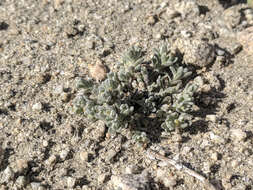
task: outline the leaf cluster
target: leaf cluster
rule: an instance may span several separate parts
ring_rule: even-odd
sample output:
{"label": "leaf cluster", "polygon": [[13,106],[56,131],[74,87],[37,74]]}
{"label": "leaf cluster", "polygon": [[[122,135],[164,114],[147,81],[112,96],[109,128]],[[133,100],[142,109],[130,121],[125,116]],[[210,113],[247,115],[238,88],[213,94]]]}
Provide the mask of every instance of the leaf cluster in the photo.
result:
{"label": "leaf cluster", "polygon": [[192,118],[191,113],[194,102],[194,93],[197,89],[197,86],[187,80],[192,73],[186,68],[179,64],[177,58],[168,49],[165,44],[160,48],[154,50],[154,54],[151,60],[144,62],[144,55],[141,49],[137,47],[131,48],[123,57],[122,62],[117,65],[117,72],[110,71],[105,80],[99,83],[91,79],[87,79],[77,78],[77,88],[80,90],[74,101],[74,108],[77,113],[82,113],[90,120],[94,121],[99,120],[103,120],[111,131],[119,131],[120,129],[128,127],[135,128],[135,136],[137,140],[143,141],[147,140],[145,132],[138,131],[138,127],[148,127],[143,125],[145,119],[151,117],[155,117],[165,131],[169,132],[177,129],[184,128],[190,125]]}

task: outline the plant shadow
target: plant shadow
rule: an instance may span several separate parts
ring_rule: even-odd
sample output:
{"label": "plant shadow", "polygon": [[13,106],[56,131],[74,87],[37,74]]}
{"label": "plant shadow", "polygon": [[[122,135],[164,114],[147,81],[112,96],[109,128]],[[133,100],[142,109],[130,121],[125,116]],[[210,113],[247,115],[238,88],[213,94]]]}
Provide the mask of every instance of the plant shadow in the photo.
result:
{"label": "plant shadow", "polygon": [[226,9],[232,6],[242,3],[247,3],[247,0],[219,0],[219,3]]}
{"label": "plant shadow", "polygon": [[[196,95],[195,100],[195,102],[199,109],[197,111],[189,113],[193,116],[193,118],[198,118],[197,120],[193,120],[192,124],[186,128],[178,131],[182,134],[185,133],[188,133],[192,135],[195,135],[199,133],[206,133],[208,130],[208,121],[206,121],[206,116],[211,114],[215,115],[218,109],[220,101],[221,102],[226,97],[225,94],[220,91],[222,89],[218,89],[212,88],[209,91],[200,93]],[[149,118],[149,119],[145,121],[144,125],[148,127],[144,129],[144,132],[146,132],[148,138],[150,139],[151,143],[158,143],[161,141],[162,133],[165,131],[160,127],[161,123],[157,118]],[[183,142],[187,142],[189,139],[187,140]],[[173,135],[173,131],[172,134],[170,135]]]}

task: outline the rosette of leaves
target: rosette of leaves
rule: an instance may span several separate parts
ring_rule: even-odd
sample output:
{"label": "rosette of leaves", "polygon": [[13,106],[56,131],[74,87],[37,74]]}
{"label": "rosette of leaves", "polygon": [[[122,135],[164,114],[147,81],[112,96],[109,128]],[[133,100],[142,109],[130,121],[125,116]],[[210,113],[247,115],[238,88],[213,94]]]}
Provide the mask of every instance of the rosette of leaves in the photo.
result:
{"label": "rosette of leaves", "polygon": [[189,82],[188,78],[192,73],[186,68],[181,65],[176,57],[169,50],[165,44],[159,49],[155,49],[152,59],[144,62],[144,55],[141,49],[137,47],[131,48],[123,57],[122,62],[117,65],[117,72],[110,71],[105,80],[99,83],[91,79],[77,79],[77,88],[80,90],[74,101],[74,108],[77,113],[83,113],[89,119],[93,121],[98,120],[103,120],[111,131],[118,131],[123,128],[130,127],[134,132],[133,137],[138,141],[144,142],[148,140],[145,130],[141,129],[149,127],[145,125],[145,120],[151,117],[155,117],[162,128],[168,132],[186,127],[191,124],[192,117],[190,113],[194,104],[194,93],[198,87],[194,84]]}

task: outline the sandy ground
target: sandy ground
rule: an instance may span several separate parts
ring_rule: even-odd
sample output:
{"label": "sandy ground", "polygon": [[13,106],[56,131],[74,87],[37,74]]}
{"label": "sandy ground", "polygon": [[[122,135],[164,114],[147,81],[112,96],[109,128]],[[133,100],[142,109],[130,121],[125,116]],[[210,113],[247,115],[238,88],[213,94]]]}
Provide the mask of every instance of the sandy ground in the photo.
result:
{"label": "sandy ground", "polygon": [[[200,190],[205,189],[201,181],[158,160],[150,160],[145,152],[152,148],[169,158],[174,159],[208,179],[217,189],[238,190],[249,190],[253,188],[253,65],[250,47],[240,41],[241,33],[253,25],[253,11],[244,3],[231,4],[227,1],[209,0],[184,1],[174,0],[66,0],[19,0],[0,0],[0,7],[0,164],[0,189],[114,189],[128,189],[132,190],[151,189],[171,189],[180,190],[193,189]],[[175,134],[168,137],[159,137],[147,147],[141,147],[129,137],[128,130],[116,135],[109,135],[106,127],[101,122],[91,123],[84,116],[72,114],[72,101],[76,94],[75,81],[76,77],[88,77],[87,65],[100,61],[110,69],[121,60],[121,55],[133,45],[140,45],[146,52],[147,56],[151,55],[152,49],[160,46],[165,41],[169,42],[174,50],[178,50],[185,62],[195,71],[201,86],[201,91],[195,99],[199,109],[196,113],[194,123],[180,135]],[[136,179],[141,176],[142,184]]]}

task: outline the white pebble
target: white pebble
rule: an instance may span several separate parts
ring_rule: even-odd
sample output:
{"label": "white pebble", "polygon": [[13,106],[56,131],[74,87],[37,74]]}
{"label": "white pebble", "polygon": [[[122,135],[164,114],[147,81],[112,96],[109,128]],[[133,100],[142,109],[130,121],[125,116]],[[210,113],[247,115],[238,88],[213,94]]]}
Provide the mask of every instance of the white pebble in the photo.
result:
{"label": "white pebble", "polygon": [[71,177],[67,177],[67,185],[69,188],[73,188],[75,186],[76,180],[75,178]]}
{"label": "white pebble", "polygon": [[62,93],[63,91],[63,87],[64,86],[60,85],[56,87],[54,91],[55,94],[57,95]]}
{"label": "white pebble", "polygon": [[32,107],[33,112],[34,111],[38,111],[42,109],[43,106],[42,103],[38,102],[39,103],[35,103]]}
{"label": "white pebble", "polygon": [[86,162],[90,161],[89,160],[89,153],[86,151],[81,151],[79,154],[80,160]]}
{"label": "white pebble", "polygon": [[217,135],[216,135],[212,132],[210,132],[210,139],[214,141],[214,142],[219,144],[224,143],[225,143],[225,139]]}
{"label": "white pebble", "polygon": [[216,115],[212,114],[208,115],[206,115],[206,120],[213,122],[216,122],[217,120],[217,119]]}
{"label": "white pebble", "polygon": [[239,129],[232,129],[230,130],[232,139],[236,142],[239,142],[244,140],[247,136],[246,132],[245,132],[241,129],[237,128]]}
{"label": "white pebble", "polygon": [[125,172],[127,174],[137,174],[139,169],[136,165],[130,165],[126,167]]}
{"label": "white pebble", "polygon": [[60,158],[63,160],[65,160],[67,157],[69,153],[69,150],[67,149],[63,150],[60,152]]}
{"label": "white pebble", "polygon": [[211,154],[211,159],[215,161],[217,161],[219,157],[219,154],[216,152],[215,152]]}
{"label": "white pebble", "polygon": [[192,37],[192,33],[190,31],[182,30],[181,33],[182,36],[186,38],[188,38]]}
{"label": "white pebble", "polygon": [[1,183],[6,183],[4,182],[9,183],[14,177],[14,173],[12,169],[8,166],[7,167],[3,172],[2,178],[0,180]]}
{"label": "white pebble", "polygon": [[27,181],[26,180],[24,176],[19,176],[16,181],[15,184],[16,184],[18,188],[23,188],[26,184]]}

